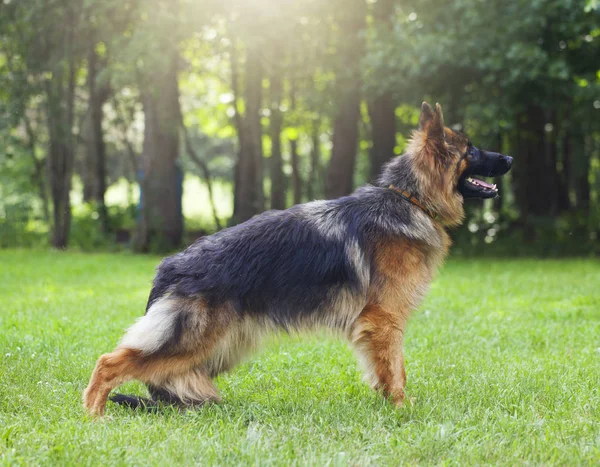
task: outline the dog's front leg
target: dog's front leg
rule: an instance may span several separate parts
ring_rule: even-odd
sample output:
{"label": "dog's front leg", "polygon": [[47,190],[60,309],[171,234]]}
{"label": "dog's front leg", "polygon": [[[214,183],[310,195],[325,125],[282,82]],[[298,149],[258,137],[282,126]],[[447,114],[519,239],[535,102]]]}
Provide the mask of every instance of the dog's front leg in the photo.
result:
{"label": "dog's front leg", "polygon": [[392,400],[397,406],[401,406],[404,399],[404,390],[406,379],[403,351],[402,349],[405,319],[402,314],[392,312],[379,305],[368,305],[362,312],[355,323],[352,332],[352,341],[357,351],[362,364],[365,368],[367,378],[374,389],[382,391],[384,395]]}

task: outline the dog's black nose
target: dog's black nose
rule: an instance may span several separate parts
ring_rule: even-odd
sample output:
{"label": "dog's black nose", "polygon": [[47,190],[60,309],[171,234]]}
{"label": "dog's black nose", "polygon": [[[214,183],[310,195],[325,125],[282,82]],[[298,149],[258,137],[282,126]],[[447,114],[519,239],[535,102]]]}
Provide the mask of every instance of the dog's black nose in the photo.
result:
{"label": "dog's black nose", "polygon": [[502,161],[506,167],[507,170],[510,169],[513,163],[513,158],[509,156],[503,155],[502,156]]}

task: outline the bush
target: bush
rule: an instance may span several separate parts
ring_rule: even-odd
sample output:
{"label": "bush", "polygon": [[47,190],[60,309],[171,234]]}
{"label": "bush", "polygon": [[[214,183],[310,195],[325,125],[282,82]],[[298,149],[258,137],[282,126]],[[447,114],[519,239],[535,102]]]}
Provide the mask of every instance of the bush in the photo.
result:
{"label": "bush", "polygon": [[525,225],[512,218],[507,217],[498,219],[493,215],[484,214],[482,218],[474,217],[459,229],[452,233],[454,244],[453,253],[457,255],[468,256],[517,257],[555,257],[578,256],[595,256],[600,255],[600,245],[597,240],[599,222],[598,213],[589,214],[583,211],[573,211],[557,217],[530,217]]}

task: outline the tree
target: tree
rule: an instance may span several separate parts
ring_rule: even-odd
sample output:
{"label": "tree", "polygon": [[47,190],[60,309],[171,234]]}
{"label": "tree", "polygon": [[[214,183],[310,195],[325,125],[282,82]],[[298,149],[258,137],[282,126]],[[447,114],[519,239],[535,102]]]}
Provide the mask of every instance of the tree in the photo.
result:
{"label": "tree", "polygon": [[183,221],[181,211],[180,173],[177,164],[179,152],[179,124],[181,120],[179,103],[178,76],[179,56],[175,44],[165,44],[163,50],[163,66],[155,69],[151,76],[145,76],[145,82],[141,84],[145,121],[144,140],[142,158],[142,179],[141,183],[142,197],[135,244],[138,251],[174,249],[180,245],[183,231]]}
{"label": "tree", "polygon": [[[379,174],[383,165],[394,155],[394,148],[396,144],[396,134],[395,99],[392,91],[387,88],[385,79],[379,79],[380,85],[372,91],[368,104],[368,111],[371,124],[371,133],[372,145],[370,161],[370,179],[375,179]],[[370,48],[380,49],[385,47],[390,41],[394,19],[394,0],[379,0],[372,5],[373,26],[376,36]],[[375,71],[376,75],[381,78],[385,72],[385,67],[380,67],[381,71]]]}
{"label": "tree", "polygon": [[360,115],[360,104],[361,74],[360,63],[364,47],[364,40],[363,36],[366,16],[364,0],[354,0],[346,2],[337,9],[337,18],[340,30],[340,36],[338,40],[338,55],[340,62],[336,73],[336,112],[333,125],[333,146],[326,180],[325,193],[328,198],[339,197],[350,193],[353,189],[353,180],[355,163],[358,146],[358,123]]}
{"label": "tree", "polygon": [[[302,182],[300,173],[298,147],[298,132],[295,130],[293,137],[290,138],[290,152],[292,175],[292,182],[293,204],[300,204],[302,201]],[[297,110],[296,81],[293,77],[290,81],[290,112],[294,115]]]}
{"label": "tree", "polygon": [[[484,233],[524,227],[532,239],[540,238],[542,225],[560,238],[577,231],[583,246],[595,237],[598,212],[597,162],[600,150],[598,109],[600,47],[597,2],[579,3],[570,0],[504,1],[458,0],[447,4],[429,0],[351,0],[272,2],[266,0],[215,2],[100,0],[27,0],[4,2],[0,19],[0,137],[6,149],[0,161],[3,194],[0,207],[26,205],[28,219],[48,217],[55,246],[64,247],[68,241],[73,168],[83,178],[85,199],[98,205],[102,229],[106,230],[105,186],[123,176],[134,182],[142,172],[142,203],[136,247],[141,250],[174,248],[182,232],[178,182],[178,153],[187,154],[183,167],[207,180],[219,179],[219,189],[233,181],[235,223],[259,214],[266,206],[283,209],[289,197],[295,204],[306,198],[343,196],[353,190],[353,182],[373,180],[384,162],[403,147],[415,124],[422,99],[443,102],[448,124],[465,130],[475,144],[515,156],[516,162],[510,177],[501,180],[501,200],[472,209]],[[184,151],[179,140],[182,128],[189,130]],[[484,234],[458,232],[471,240]],[[19,170],[19,178],[5,183]],[[263,158],[263,141],[269,157]]]}
{"label": "tree", "polygon": [[88,50],[87,63],[88,111],[88,131],[86,137],[86,170],[84,174],[84,200],[95,202],[98,208],[100,223],[104,232],[108,232],[108,215],[104,197],[106,190],[106,149],[102,125],[103,121],[103,106],[109,96],[110,90],[107,80],[103,82],[99,80],[100,72],[103,68],[101,64],[102,59],[99,55],[97,50],[98,44],[92,32]]}
{"label": "tree", "polygon": [[[51,222],[50,216],[46,172],[46,155],[39,156],[40,134],[43,127],[43,109],[39,106],[31,106],[32,97],[40,92],[40,79],[28,68],[29,64],[21,49],[25,45],[17,31],[22,31],[23,24],[16,11],[12,10],[4,18],[4,23],[0,22],[0,26],[7,32],[0,54],[4,59],[4,66],[0,68],[0,89],[4,98],[0,100],[0,127],[5,128],[4,132],[0,132],[0,136],[10,141],[18,141],[26,148],[33,171],[33,179],[42,207],[43,220],[47,223]],[[11,133],[10,128],[22,124],[24,128],[22,138],[15,138]]]}
{"label": "tree", "polygon": [[320,185],[321,178],[320,174],[321,170],[321,122],[318,117],[313,119],[311,127],[311,142],[310,165],[307,186],[307,196],[309,200],[313,200],[317,195],[318,190],[316,189],[316,185]]}
{"label": "tree", "polygon": [[[144,44],[141,54],[144,60],[135,73],[138,78],[144,115],[144,137],[141,162],[141,207],[138,219],[134,244],[136,251],[167,251],[176,248],[181,244],[183,231],[182,201],[182,172],[178,166],[180,130],[182,120],[179,99],[180,46],[182,30],[178,28],[182,22],[182,12],[179,2],[169,2],[165,0],[158,0],[143,5],[137,30],[137,37],[132,43],[137,46],[141,40]],[[160,50],[161,54],[154,54],[155,50]]]}
{"label": "tree", "polygon": [[271,209],[285,209],[285,181],[283,169],[283,165],[281,141],[281,134],[283,121],[283,117],[281,109],[283,92],[283,69],[281,65],[282,58],[282,51],[280,45],[274,45],[271,65],[269,85],[270,97],[270,126],[269,130],[271,143],[270,172],[271,182]]}
{"label": "tree", "polygon": [[[61,19],[49,24],[42,18],[42,25],[49,27],[41,35],[41,46],[46,48],[47,53],[45,65],[51,74],[45,81],[47,126],[49,135],[48,164],[49,184],[52,201],[53,212],[52,237],[51,242],[54,247],[64,249],[68,244],[71,221],[71,209],[70,194],[75,153],[75,138],[73,132],[75,120],[75,105],[76,75],[79,64],[76,35],[80,24],[82,12],[82,4],[78,2],[64,2],[55,8],[54,13]],[[43,11],[36,11],[40,15],[45,15]],[[61,54],[56,57],[55,53]]]}
{"label": "tree", "polygon": [[242,222],[249,219],[263,210],[264,206],[264,196],[262,186],[262,134],[260,110],[262,95],[262,73],[261,56],[258,43],[251,43],[247,45],[246,64],[246,80],[245,95],[246,111],[241,123],[239,160],[237,168],[236,193],[236,204],[237,208],[234,214],[237,221]]}

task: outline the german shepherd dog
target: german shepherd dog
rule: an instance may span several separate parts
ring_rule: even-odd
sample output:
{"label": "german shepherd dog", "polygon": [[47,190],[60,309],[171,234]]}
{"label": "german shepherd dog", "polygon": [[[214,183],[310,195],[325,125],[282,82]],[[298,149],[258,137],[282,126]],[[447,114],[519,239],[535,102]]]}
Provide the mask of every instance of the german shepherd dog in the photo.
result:
{"label": "german shepherd dog", "polygon": [[347,197],[298,205],[283,211],[268,211],[244,223],[198,240],[184,251],[166,259],[159,265],[144,315],[126,333],[114,352],[100,356],[83,396],[84,405],[91,415],[103,415],[109,393],[120,384],[136,379],[147,384],[152,399],[115,395],[111,400],[134,407],[155,407],[162,402],[188,408],[220,399],[212,379],[231,368],[258,345],[265,334],[277,330],[294,331],[306,328],[325,327],[340,331],[353,345],[370,384],[399,407],[403,402],[406,377],[403,356],[403,335],[408,316],[422,301],[435,272],[447,254],[451,242],[445,228],[459,225],[464,219],[463,200],[467,198],[492,198],[498,195],[496,186],[471,177],[475,175],[494,177],[507,173],[512,165],[511,157],[477,149],[465,135],[444,126],[442,109],[423,102],[418,130],[414,132],[405,154],[390,161],[374,185],[362,187]]}

